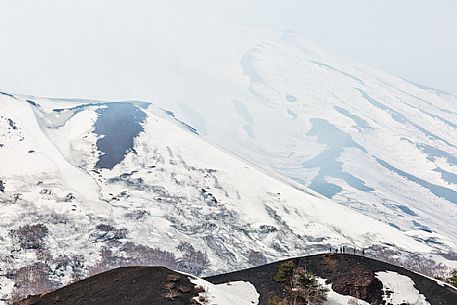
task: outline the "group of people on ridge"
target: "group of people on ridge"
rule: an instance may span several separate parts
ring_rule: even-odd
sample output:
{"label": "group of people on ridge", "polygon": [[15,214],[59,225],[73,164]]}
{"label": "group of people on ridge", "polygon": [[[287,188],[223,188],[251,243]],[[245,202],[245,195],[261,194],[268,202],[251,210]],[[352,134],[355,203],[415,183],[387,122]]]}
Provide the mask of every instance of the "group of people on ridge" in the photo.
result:
{"label": "group of people on ridge", "polygon": [[[341,246],[338,248],[329,247],[329,253],[334,253],[338,254],[339,253],[346,254],[351,254],[356,255],[357,251],[356,247],[351,247]],[[361,253],[361,255],[365,256],[365,249],[362,249],[360,253]]]}

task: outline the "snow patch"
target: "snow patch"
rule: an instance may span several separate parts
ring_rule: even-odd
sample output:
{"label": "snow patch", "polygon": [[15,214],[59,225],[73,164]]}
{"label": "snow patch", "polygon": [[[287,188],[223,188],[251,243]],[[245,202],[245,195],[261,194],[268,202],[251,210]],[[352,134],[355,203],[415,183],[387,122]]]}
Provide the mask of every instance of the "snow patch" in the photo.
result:
{"label": "snow patch", "polygon": [[193,277],[189,277],[190,281],[197,286],[203,287],[205,291],[200,293],[195,299],[201,304],[235,305],[233,304],[242,305],[254,305],[259,304],[259,298],[260,296],[254,285],[249,282],[241,281],[230,282],[217,285],[208,282],[202,279]]}
{"label": "snow patch", "polygon": [[415,287],[414,281],[410,278],[406,276],[390,271],[385,271],[381,272],[377,272],[376,276],[383,284],[384,295],[383,299],[385,300],[387,304],[398,305],[404,304],[427,305],[431,305],[426,300],[425,296],[418,291]]}
{"label": "snow patch", "polygon": [[319,278],[318,280],[321,285],[325,286],[328,290],[327,299],[324,303],[323,305],[369,305],[368,303],[362,300],[360,300],[351,296],[342,295],[332,290],[332,284],[325,284],[326,280],[324,279]]}

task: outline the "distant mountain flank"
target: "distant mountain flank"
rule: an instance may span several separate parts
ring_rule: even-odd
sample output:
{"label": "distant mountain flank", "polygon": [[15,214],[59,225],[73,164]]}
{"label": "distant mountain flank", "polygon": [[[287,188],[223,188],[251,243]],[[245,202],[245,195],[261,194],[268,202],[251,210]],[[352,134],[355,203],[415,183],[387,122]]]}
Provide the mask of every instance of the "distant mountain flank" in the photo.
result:
{"label": "distant mountain flank", "polygon": [[[68,22],[70,35],[37,35],[3,48],[8,56],[0,57],[0,199],[0,305],[5,305],[34,294],[24,304],[78,304],[97,303],[166,304],[367,305],[455,305],[455,289],[432,279],[457,276],[457,96],[394,76],[329,53],[291,31],[273,32],[233,24],[185,10],[163,2],[158,9],[140,13],[127,23],[93,8],[82,15],[103,13],[111,22],[102,24],[99,18],[85,18],[83,22]],[[11,64],[11,58],[21,58],[21,65]],[[72,35],[86,29],[86,35]]]}
{"label": "distant mountain flank", "polygon": [[[120,26],[112,19],[109,31],[118,35],[105,35],[98,24],[84,25],[97,39],[94,45],[92,36],[83,36],[76,49],[69,37],[60,37],[68,42],[54,49],[52,38],[37,52],[23,56],[27,69],[11,65],[9,57],[0,59],[7,82],[2,90],[35,95],[69,97],[74,96],[109,101],[141,100],[154,102],[156,106],[169,110],[177,118],[213,142],[253,162],[291,179],[339,203],[429,243],[433,247],[439,243],[444,252],[456,250],[457,214],[457,123],[456,96],[391,75],[327,52],[291,31],[273,32],[232,24],[206,16],[199,16],[160,5],[161,9],[135,20],[128,26]],[[163,27],[169,18],[171,14],[185,26]],[[106,139],[99,144],[110,142]]]}
{"label": "distant mountain flank", "polygon": [[[26,295],[57,288],[72,281],[118,267],[141,265],[160,265],[197,275],[210,275],[263,264],[286,257],[325,252],[330,248],[345,247],[431,275],[444,276],[457,265],[456,255],[450,239],[439,238],[428,231],[406,232],[336,203],[292,181],[277,175],[214,145],[172,114],[151,103],[137,102],[101,102],[77,100],[57,100],[3,94],[0,98],[0,158],[2,162],[0,199],[3,207],[0,217],[0,267],[5,273],[0,278],[0,292],[4,301],[12,295]],[[41,287],[34,286],[35,279],[40,279]]]}

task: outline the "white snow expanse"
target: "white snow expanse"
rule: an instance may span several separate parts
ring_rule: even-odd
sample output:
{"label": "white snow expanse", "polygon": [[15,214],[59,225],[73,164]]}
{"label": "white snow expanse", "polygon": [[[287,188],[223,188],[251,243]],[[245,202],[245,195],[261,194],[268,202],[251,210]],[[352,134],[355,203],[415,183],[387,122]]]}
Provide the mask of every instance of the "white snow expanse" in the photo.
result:
{"label": "white snow expanse", "polygon": [[415,287],[415,283],[409,277],[390,271],[384,272],[377,272],[376,275],[379,280],[383,283],[384,289],[384,299],[387,304],[398,305],[404,304],[427,305],[431,305],[426,300],[425,296],[421,294]]}
{"label": "white snow expanse", "polygon": [[189,277],[189,280],[197,286],[203,287],[206,290],[198,295],[195,299],[201,304],[235,305],[233,304],[242,305],[254,305],[259,304],[259,295],[254,286],[250,282],[238,281],[215,285],[202,279],[193,277]]}
{"label": "white snow expanse", "polygon": [[[328,53],[290,32],[274,33],[228,24],[209,18],[174,15],[184,26],[167,29],[168,16],[159,9],[145,13],[128,25],[119,22],[99,23],[97,18],[67,23],[72,33],[89,30],[76,41],[69,35],[48,41],[39,35],[20,48],[5,46],[5,52],[24,57],[26,70],[15,69],[7,64],[8,56],[0,59],[4,84],[0,93],[0,259],[0,293],[2,299],[14,292],[15,270],[28,266],[46,274],[50,286],[66,284],[75,277],[88,275],[92,267],[107,257],[123,262],[133,253],[143,253],[172,268],[206,274],[237,269],[291,256],[326,251],[329,246],[350,245],[359,248],[371,248],[369,252],[411,267],[418,264],[428,272],[457,266],[457,97],[389,75]],[[154,105],[141,103],[102,103],[72,99],[51,99],[14,95],[9,92],[47,96],[80,97],[102,100],[154,101]],[[202,260],[184,265],[185,255],[196,256]],[[87,15],[96,17],[98,10],[94,7]]]}
{"label": "white snow expanse", "polygon": [[[216,143],[256,163],[271,169],[327,196],[339,203],[392,226],[428,243],[444,252],[455,252],[457,239],[457,97],[441,91],[414,84],[399,78],[330,54],[291,32],[276,33],[238,26],[196,14],[193,10],[177,10],[174,4],[148,4],[146,8],[125,3],[114,6],[93,3],[89,11],[82,5],[72,5],[74,19],[61,21],[62,15],[50,18],[65,28],[67,35],[58,35],[62,28],[56,29],[53,22],[38,22],[40,17],[46,18],[47,12],[42,6],[36,7],[37,15],[22,21],[37,29],[36,34],[14,46],[5,45],[0,63],[5,91],[46,96],[75,97],[105,100],[137,100],[154,101],[159,106],[174,112],[176,116]],[[25,62],[19,67],[9,64],[11,57],[19,57]],[[119,21],[124,13],[132,17],[128,23]],[[83,23],[74,16],[85,16]],[[67,178],[76,177],[69,173]]]}
{"label": "white snow expanse", "polygon": [[[95,268],[112,268],[119,264],[159,264],[193,273],[210,274],[242,268],[288,257],[327,251],[329,246],[352,245],[359,249],[372,247],[374,256],[380,249],[403,264],[425,263],[437,268],[436,262],[449,266],[453,264],[420,239],[415,239],[394,228],[327,199],[293,182],[262,170],[256,166],[209,143],[205,138],[194,133],[192,128],[178,121],[168,113],[150,104],[138,103],[103,103],[76,101],[58,101],[28,97],[0,95],[0,158],[2,165],[0,176],[4,190],[0,192],[2,211],[0,215],[0,269],[11,275],[0,277],[1,294],[5,298],[18,289],[12,287],[22,270],[30,275],[29,267],[49,280],[50,287],[66,284],[74,278],[87,276]],[[114,141],[114,145],[105,145],[103,141]],[[138,134],[127,133],[139,127]]]}

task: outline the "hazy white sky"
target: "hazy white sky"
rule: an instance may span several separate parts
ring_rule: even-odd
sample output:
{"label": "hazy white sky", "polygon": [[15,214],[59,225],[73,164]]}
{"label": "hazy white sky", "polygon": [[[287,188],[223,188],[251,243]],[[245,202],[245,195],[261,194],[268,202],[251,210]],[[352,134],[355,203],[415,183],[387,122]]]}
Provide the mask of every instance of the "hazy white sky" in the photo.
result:
{"label": "hazy white sky", "polygon": [[[20,58],[14,58],[15,46],[24,45],[24,41],[39,36],[56,35],[58,29],[43,31],[64,24],[66,19],[75,22],[71,29],[78,31],[78,22],[84,23],[84,15],[86,11],[97,10],[118,5],[136,7],[136,11],[141,11],[141,6],[158,7],[165,4],[174,10],[195,11],[239,24],[279,31],[287,29],[301,34],[331,52],[345,56],[360,62],[425,85],[438,88],[457,94],[457,0],[252,0],[87,0],[0,0],[0,9],[2,13],[0,22],[1,48],[10,48],[7,53],[0,52],[0,56],[11,56],[8,60],[20,62]],[[39,52],[40,45],[31,45],[29,52]],[[123,15],[119,13],[119,23],[128,22]],[[61,35],[66,35],[63,29]],[[100,23],[104,22],[102,17]]]}
{"label": "hazy white sky", "polygon": [[445,90],[457,94],[457,1],[453,0],[284,0],[238,0],[224,1],[202,0],[198,2],[222,18],[228,18],[238,23],[277,30],[290,29],[302,34],[322,47],[334,53],[343,55],[355,60],[416,82]]}

